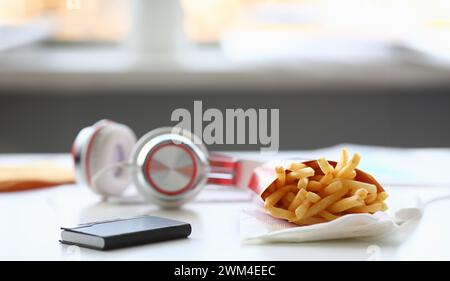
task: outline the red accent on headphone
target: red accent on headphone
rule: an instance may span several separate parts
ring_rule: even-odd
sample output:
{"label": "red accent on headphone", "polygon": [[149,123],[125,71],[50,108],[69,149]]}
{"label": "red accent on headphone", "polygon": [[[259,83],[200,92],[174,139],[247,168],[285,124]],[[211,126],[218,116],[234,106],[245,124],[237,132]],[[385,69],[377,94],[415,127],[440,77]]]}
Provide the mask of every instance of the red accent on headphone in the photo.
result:
{"label": "red accent on headphone", "polygon": [[[146,161],[144,166],[145,168],[145,178],[155,190],[163,194],[168,195],[177,195],[182,193],[191,188],[197,176],[197,161],[195,156],[192,151],[191,151],[183,145],[172,143],[167,143],[159,146],[153,149],[149,156],[147,156]],[[151,165],[151,161],[155,153],[161,149],[169,146],[173,146],[178,147],[182,149],[189,155],[193,162],[193,170],[192,175],[188,183],[184,187],[179,190],[171,192],[167,191],[160,187],[155,183],[151,177],[150,173]]]}

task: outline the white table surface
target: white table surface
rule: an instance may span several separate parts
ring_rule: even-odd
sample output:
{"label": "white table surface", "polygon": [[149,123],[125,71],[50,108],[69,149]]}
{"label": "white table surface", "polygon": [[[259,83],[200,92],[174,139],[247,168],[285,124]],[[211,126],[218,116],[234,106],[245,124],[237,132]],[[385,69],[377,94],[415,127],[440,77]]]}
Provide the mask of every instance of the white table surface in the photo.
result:
{"label": "white table surface", "polygon": [[[199,200],[188,204],[181,210],[162,210],[149,204],[119,204],[115,202],[104,202],[85,187],[72,185],[15,193],[0,193],[0,260],[165,260],[368,260],[379,259],[383,260],[438,259],[450,260],[450,200],[442,200],[428,205],[418,226],[400,241],[390,242],[355,240],[346,240],[295,244],[291,243],[280,243],[252,245],[242,243],[239,234],[239,219],[242,209],[254,206],[250,194],[245,192],[206,190]],[[186,221],[192,224],[193,231],[190,238],[104,252],[64,245],[58,242],[61,226],[72,226],[79,223],[136,216],[144,214],[155,215]],[[450,193],[450,185],[444,186],[409,187],[385,186],[391,195],[388,203],[399,202],[408,197],[418,196],[422,198],[429,199]],[[68,155],[59,156],[39,155],[2,155],[0,159],[0,164],[10,164],[57,157],[58,161],[68,161]],[[222,202],[207,202],[213,198],[221,198]]]}

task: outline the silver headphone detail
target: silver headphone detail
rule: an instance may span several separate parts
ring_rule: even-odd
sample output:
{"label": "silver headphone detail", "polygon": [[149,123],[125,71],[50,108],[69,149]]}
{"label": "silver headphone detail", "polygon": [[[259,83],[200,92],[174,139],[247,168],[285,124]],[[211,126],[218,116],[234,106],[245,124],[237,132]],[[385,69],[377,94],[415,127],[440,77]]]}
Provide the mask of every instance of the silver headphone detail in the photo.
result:
{"label": "silver headphone detail", "polygon": [[[178,207],[195,197],[203,188],[207,182],[210,169],[208,151],[199,138],[190,132],[180,128],[165,127],[153,130],[146,134],[137,141],[133,131],[127,126],[107,120],[102,120],[80,131],[74,142],[72,153],[75,165],[77,182],[87,186],[97,193],[104,196],[120,196],[132,182],[141,196],[147,200],[163,207]],[[108,176],[103,176],[108,172]]]}

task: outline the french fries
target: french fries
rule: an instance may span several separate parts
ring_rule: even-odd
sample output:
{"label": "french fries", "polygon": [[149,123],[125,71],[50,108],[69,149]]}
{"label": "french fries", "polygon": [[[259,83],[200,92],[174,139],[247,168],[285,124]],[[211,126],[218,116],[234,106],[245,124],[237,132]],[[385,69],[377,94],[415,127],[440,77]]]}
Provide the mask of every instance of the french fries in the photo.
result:
{"label": "french fries", "polygon": [[342,149],[340,160],[337,163],[321,158],[316,161],[310,161],[302,163],[291,163],[286,171],[283,167],[277,167],[275,171],[278,178],[265,190],[264,203],[265,209],[274,217],[287,220],[299,225],[310,225],[334,220],[346,214],[363,213],[373,213],[387,210],[386,200],[388,195],[380,185],[369,175],[356,169],[362,157],[355,153],[350,159],[346,149]]}

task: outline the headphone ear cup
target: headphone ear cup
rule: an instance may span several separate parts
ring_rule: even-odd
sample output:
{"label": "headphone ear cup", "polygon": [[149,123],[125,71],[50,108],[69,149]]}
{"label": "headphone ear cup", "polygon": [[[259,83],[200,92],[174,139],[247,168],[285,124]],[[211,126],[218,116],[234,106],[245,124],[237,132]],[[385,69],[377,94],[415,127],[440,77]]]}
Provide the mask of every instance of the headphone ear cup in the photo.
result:
{"label": "headphone ear cup", "polygon": [[131,159],[138,169],[132,173],[134,184],[141,195],[150,202],[156,203],[163,207],[172,208],[178,207],[192,199],[202,190],[207,180],[209,169],[208,151],[198,138],[190,132],[179,128],[165,127],[150,131],[139,139],[134,148]]}
{"label": "headphone ear cup", "polygon": [[113,168],[104,175],[97,178],[93,181],[94,176],[103,169],[115,164],[125,162],[129,162],[131,153],[136,142],[136,137],[134,133],[128,126],[110,121],[101,121],[93,126],[83,129],[78,135],[74,145],[74,156],[77,173],[77,181],[89,187],[96,193],[107,196],[115,195],[119,195],[126,189],[130,182],[130,176],[126,168]]}

